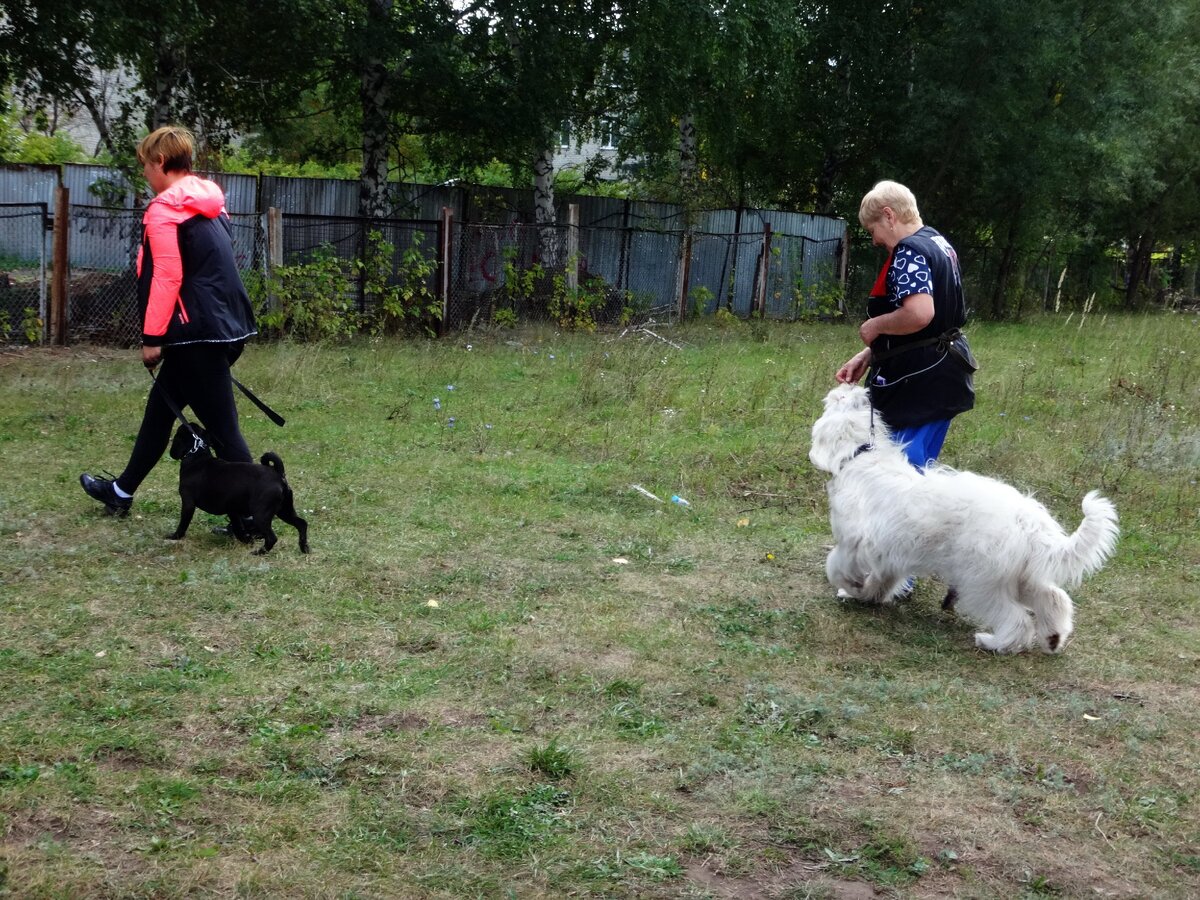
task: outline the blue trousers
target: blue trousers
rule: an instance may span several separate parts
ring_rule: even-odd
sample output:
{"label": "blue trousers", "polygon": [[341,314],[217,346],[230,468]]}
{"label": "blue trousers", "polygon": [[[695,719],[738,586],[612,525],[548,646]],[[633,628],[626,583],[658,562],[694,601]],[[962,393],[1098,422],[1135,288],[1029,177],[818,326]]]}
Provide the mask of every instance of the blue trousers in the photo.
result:
{"label": "blue trousers", "polygon": [[918,426],[898,430],[893,433],[892,438],[895,443],[905,445],[903,449],[911,464],[919,470],[924,468],[927,462],[936,460],[944,443],[950,424],[950,419],[931,422]]}

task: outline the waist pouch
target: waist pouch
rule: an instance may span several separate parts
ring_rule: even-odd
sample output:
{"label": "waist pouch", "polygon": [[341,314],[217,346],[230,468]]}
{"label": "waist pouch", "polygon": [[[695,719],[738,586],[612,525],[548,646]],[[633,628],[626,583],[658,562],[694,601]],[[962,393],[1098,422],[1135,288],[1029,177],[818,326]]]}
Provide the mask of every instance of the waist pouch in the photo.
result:
{"label": "waist pouch", "polygon": [[885,360],[918,348],[936,346],[938,351],[947,354],[968,373],[973,373],[978,370],[979,366],[970,348],[965,335],[959,328],[952,328],[935,337],[915,342],[891,349],[878,354],[872,354],[871,366],[876,366]]}

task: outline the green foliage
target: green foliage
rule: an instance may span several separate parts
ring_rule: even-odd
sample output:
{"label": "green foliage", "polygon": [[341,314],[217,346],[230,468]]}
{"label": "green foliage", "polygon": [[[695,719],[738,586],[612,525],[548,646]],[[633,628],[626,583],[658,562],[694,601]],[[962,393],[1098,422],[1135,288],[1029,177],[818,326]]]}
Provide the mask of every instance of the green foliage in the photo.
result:
{"label": "green foliage", "polygon": [[729,309],[725,307],[720,307],[713,313],[712,320],[714,324],[723,329],[740,327],[743,324],[741,319]]}
{"label": "green foliage", "polygon": [[349,264],[340,258],[331,246],[325,245],[316,250],[309,261],[292,265],[275,267],[260,289],[268,304],[258,314],[260,328],[265,334],[279,337],[286,335],[302,341],[342,338],[353,334],[358,327]]}
{"label": "green foliage", "polygon": [[698,316],[706,314],[708,308],[713,302],[715,295],[711,289],[704,285],[694,285],[689,289],[688,294],[689,304],[693,315]]}
{"label": "green foliage", "polygon": [[526,758],[529,768],[536,773],[540,773],[553,780],[560,780],[574,774],[577,768],[576,753],[573,749],[560,745],[555,737],[548,745],[534,747],[529,750]]}
{"label": "green foliage", "polygon": [[66,134],[61,132],[50,135],[35,133],[25,134],[13,156],[12,161],[21,163],[42,164],[58,164],[83,162],[88,158],[82,148]]}
{"label": "green foliage", "polygon": [[604,308],[607,300],[608,285],[601,277],[595,276],[584,279],[574,288],[568,287],[565,274],[557,273],[553,279],[553,290],[549,299],[548,311],[552,319],[561,327],[567,330],[594,331],[597,326],[596,313]]}
{"label": "green foliage", "polygon": [[[26,306],[19,324],[19,333],[27,344],[37,344],[41,342],[44,332],[44,324],[36,309]],[[0,341],[7,343],[11,341],[15,332],[9,312],[5,310],[0,310]]]}
{"label": "green foliage", "polygon": [[[442,311],[427,282],[436,269],[436,260],[422,252],[423,234],[415,233],[413,243],[402,253],[397,267],[395,247],[378,231],[369,232],[364,258],[346,261],[329,244],[318,248],[307,262],[275,267],[267,277],[252,271],[244,279],[258,314],[259,326],[265,335],[307,341],[345,338],[360,332],[376,335],[425,335],[437,333],[435,325]],[[359,288],[373,305],[365,314],[357,310],[356,301]]]}
{"label": "green foliage", "polygon": [[434,323],[441,317],[441,305],[427,284],[437,268],[436,258],[426,256],[420,248],[425,236],[418,231],[414,236],[413,243],[402,253],[399,268],[393,269],[395,249],[377,230],[369,233],[365,259],[353,262],[354,269],[362,280],[365,293],[376,300],[377,306],[366,327],[372,334],[436,334]]}
{"label": "green foliage", "polygon": [[516,311],[528,307],[533,300],[536,290],[546,277],[546,270],[538,262],[525,269],[519,268],[517,262],[518,248],[511,246],[506,246],[503,251],[503,264],[504,282],[502,293],[505,306],[501,307]]}
{"label": "green foliage", "polygon": [[556,832],[565,826],[570,810],[571,797],[569,793],[551,785],[539,785],[519,794],[500,790],[490,793],[469,814],[469,835],[486,856],[507,859],[520,857],[532,846],[544,846],[553,841]]}
{"label": "green foliage", "polygon": [[794,304],[797,318],[803,321],[824,320],[841,318],[845,295],[844,287],[831,271],[825,271],[817,274],[816,280],[806,280],[803,275],[798,276],[793,291]]}
{"label": "green foliage", "polygon": [[506,329],[513,329],[518,323],[519,319],[515,310],[509,307],[498,307],[493,310],[492,317],[492,322],[496,327]]}

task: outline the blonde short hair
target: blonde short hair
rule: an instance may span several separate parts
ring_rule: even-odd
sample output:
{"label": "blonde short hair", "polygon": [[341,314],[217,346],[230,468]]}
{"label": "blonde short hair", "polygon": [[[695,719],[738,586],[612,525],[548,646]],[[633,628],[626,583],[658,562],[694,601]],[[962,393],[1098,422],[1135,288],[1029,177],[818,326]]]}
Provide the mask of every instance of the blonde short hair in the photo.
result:
{"label": "blonde short hair", "polygon": [[162,167],[164,172],[180,171],[187,173],[191,173],[195,146],[195,138],[189,130],[180,126],[165,126],[157,129],[141,140],[136,149],[137,160],[142,164],[157,162],[160,156],[163,160]]}
{"label": "blonde short hair", "polygon": [[859,220],[864,227],[879,220],[885,207],[890,207],[896,215],[897,221],[903,224],[922,223],[915,196],[909,188],[897,182],[884,180],[877,183],[862,199],[859,212]]}

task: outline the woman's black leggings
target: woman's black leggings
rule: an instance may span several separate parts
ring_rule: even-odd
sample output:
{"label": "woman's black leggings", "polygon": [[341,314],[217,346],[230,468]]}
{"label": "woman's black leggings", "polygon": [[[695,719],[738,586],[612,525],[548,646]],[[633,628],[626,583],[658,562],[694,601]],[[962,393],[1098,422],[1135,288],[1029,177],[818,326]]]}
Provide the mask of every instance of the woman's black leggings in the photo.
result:
{"label": "woman's black leggings", "polygon": [[251,453],[240,431],[230,368],[242,352],[244,345],[241,341],[230,344],[202,343],[164,348],[156,384],[149,394],[142,422],[127,466],[116,481],[122,489],[132,495],[162,456],[168,445],[176,417],[159,393],[165,391],[178,408],[190,407],[208,433],[209,441],[220,458],[230,461],[253,462]]}

